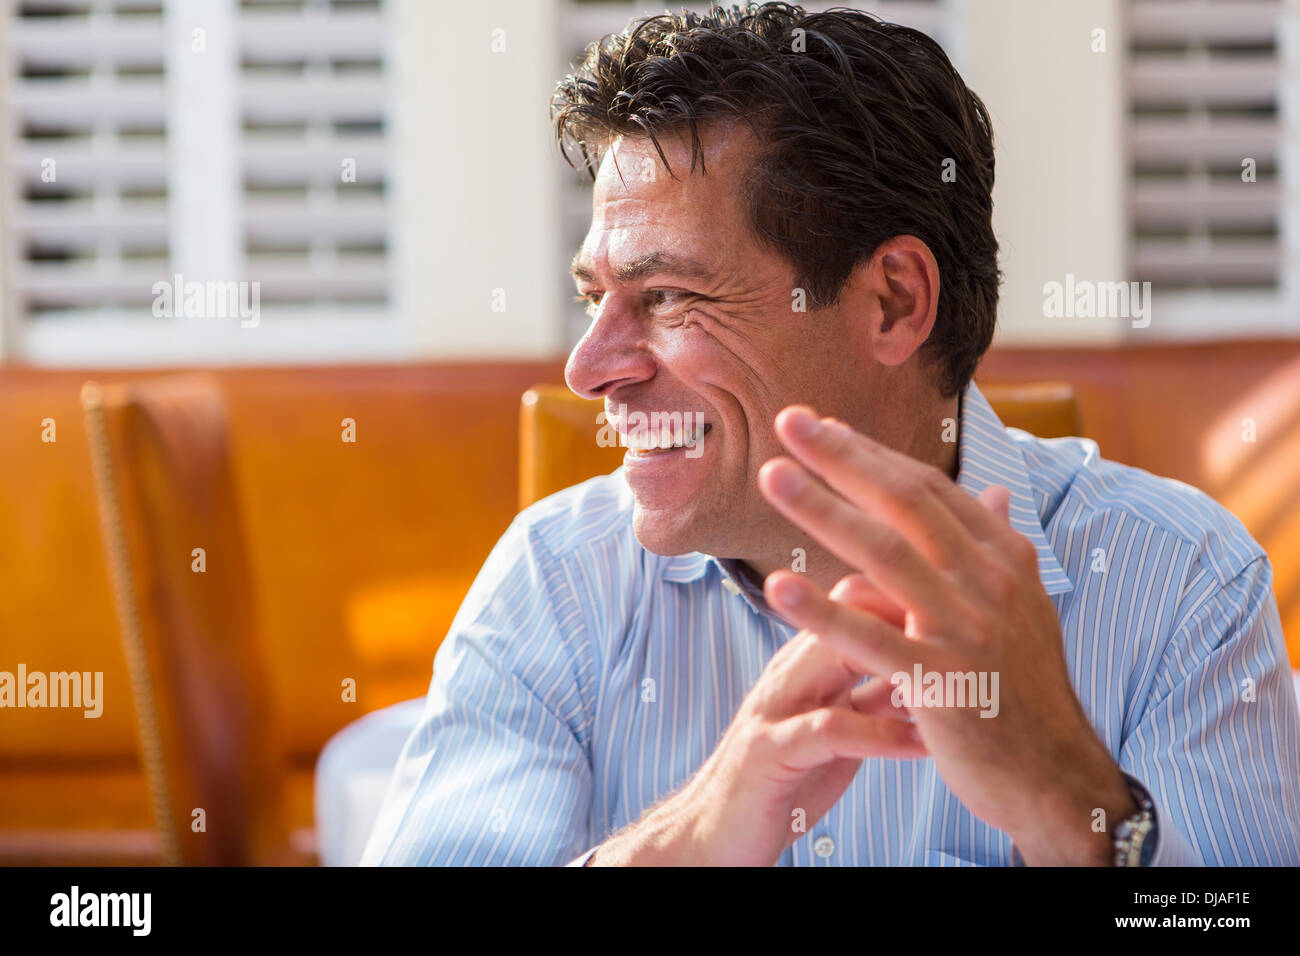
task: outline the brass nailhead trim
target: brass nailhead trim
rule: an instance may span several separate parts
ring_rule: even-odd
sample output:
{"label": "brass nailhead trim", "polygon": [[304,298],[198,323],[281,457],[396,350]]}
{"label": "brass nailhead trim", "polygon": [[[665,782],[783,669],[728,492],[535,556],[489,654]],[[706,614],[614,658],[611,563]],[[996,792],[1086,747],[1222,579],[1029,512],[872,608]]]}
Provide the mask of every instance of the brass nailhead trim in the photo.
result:
{"label": "brass nailhead trim", "polygon": [[172,811],[172,799],[162,749],[159,721],[136,600],[133,577],[128,558],[120,505],[108,442],[107,428],[104,416],[102,391],[97,382],[86,382],[81,393],[81,401],[86,417],[93,476],[97,490],[108,565],[135,704],[140,744],[165,866],[181,865],[178,835]]}

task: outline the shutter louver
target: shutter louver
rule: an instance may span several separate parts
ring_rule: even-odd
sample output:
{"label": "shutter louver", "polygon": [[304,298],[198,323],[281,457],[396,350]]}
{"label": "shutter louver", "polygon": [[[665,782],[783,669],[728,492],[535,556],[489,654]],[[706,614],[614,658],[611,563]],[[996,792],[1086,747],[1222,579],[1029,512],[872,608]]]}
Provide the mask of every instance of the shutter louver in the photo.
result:
{"label": "shutter louver", "polygon": [[8,40],[12,65],[8,91],[12,152],[8,163],[11,218],[11,294],[17,308],[28,320],[72,312],[139,309],[148,314],[151,284],[167,271],[168,235],[162,16],[160,2],[55,2],[51,0],[26,0],[11,7]]}
{"label": "shutter louver", "polygon": [[240,10],[240,104],[243,120],[243,196],[244,258],[247,275],[260,282],[263,307],[272,318],[277,307],[328,308],[333,306],[381,312],[387,307],[388,261],[385,52],[387,31],[380,2],[314,2],[310,0],[242,0]]}
{"label": "shutter louver", "polygon": [[[1277,39],[1282,5],[1276,0],[1131,0],[1129,7],[1130,57],[1128,73],[1132,279],[1151,282],[1156,290],[1227,289],[1277,290],[1283,261],[1278,216],[1283,202],[1278,159],[1283,130],[1278,109],[1282,68]],[[1254,182],[1243,182],[1243,160],[1254,160]]]}
{"label": "shutter louver", "polygon": [[[10,294],[21,327],[53,320],[153,321],[153,283],[171,279],[176,228],[204,229],[202,221],[178,226],[169,203],[168,116],[188,106],[168,99],[166,18],[175,0],[16,0],[7,7],[9,155]],[[382,0],[229,0],[238,46],[235,78],[241,133],[237,147],[239,186],[242,278],[259,282],[262,308],[270,320],[280,311],[314,319],[335,314],[387,317],[389,277],[387,13]]]}

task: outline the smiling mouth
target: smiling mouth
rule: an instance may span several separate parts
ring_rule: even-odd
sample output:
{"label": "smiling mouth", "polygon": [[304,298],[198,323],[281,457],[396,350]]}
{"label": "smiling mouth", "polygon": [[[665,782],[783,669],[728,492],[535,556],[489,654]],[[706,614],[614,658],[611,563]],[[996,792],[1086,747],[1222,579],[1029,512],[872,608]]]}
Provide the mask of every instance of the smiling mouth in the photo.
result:
{"label": "smiling mouth", "polygon": [[645,458],[694,447],[712,428],[712,424],[705,424],[697,436],[693,434],[684,436],[674,444],[659,445],[656,438],[643,439],[648,443],[643,445],[629,438],[626,454],[634,457]]}

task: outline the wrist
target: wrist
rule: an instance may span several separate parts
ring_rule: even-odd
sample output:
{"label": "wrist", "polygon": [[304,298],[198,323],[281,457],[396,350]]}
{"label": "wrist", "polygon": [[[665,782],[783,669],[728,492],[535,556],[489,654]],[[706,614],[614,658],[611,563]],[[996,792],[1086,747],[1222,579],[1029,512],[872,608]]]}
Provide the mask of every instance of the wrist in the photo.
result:
{"label": "wrist", "polygon": [[1024,815],[1025,825],[1012,835],[1014,845],[1026,865],[1087,866],[1111,866],[1114,858],[1114,827],[1139,810],[1120,767],[1112,762],[1109,768],[1101,769],[1087,781],[1076,780],[1043,793],[1032,811]]}
{"label": "wrist", "polygon": [[698,840],[696,836],[695,817],[686,794],[680,794],[665,801],[648,812],[636,823],[624,828],[599,845],[586,866],[678,866],[701,865]]}

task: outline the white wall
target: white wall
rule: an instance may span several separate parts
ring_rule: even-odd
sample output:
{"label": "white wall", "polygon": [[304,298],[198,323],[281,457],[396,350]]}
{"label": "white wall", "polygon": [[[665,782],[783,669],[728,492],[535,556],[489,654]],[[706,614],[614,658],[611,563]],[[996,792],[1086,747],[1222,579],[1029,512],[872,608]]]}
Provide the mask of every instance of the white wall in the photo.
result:
{"label": "white wall", "polygon": [[[1045,318],[1043,283],[1065,281],[1066,274],[1100,283],[1127,280],[1123,76],[1125,43],[1120,0],[952,0],[953,13],[964,25],[962,52],[955,64],[989,110],[993,124],[996,159],[994,227],[1000,242],[1003,276],[998,340],[1000,344],[1102,343],[1119,341],[1124,333],[1124,319]],[[1106,53],[1092,53],[1092,30],[1105,29]]]}
{"label": "white wall", "polygon": [[[394,80],[393,203],[394,304],[419,356],[447,358],[552,356],[564,350],[561,329],[562,275],[555,267],[554,244],[559,241],[558,154],[551,145],[547,106],[556,79],[558,0],[481,0],[457,7],[457,22],[471,24],[451,34],[442,25],[443,5],[429,0],[394,0]],[[505,290],[505,312],[492,312],[493,289]],[[505,52],[492,52],[493,30],[504,29]]]}

